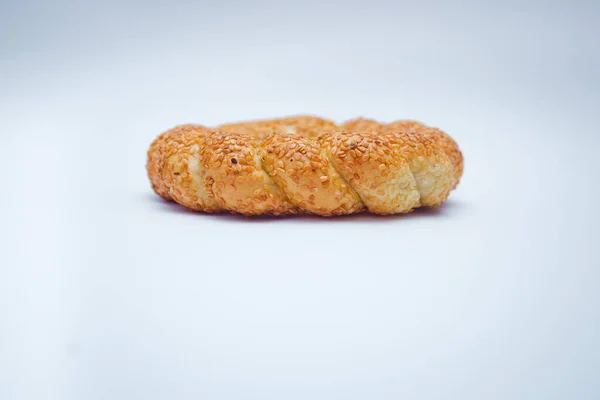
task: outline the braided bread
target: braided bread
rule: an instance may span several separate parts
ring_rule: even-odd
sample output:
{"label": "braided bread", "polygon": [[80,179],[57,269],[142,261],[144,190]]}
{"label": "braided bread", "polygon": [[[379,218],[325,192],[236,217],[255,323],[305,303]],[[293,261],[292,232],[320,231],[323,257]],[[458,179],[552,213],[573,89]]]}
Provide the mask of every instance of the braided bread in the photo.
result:
{"label": "braided bread", "polygon": [[148,152],[147,172],[154,191],[162,197],[192,209],[207,212],[227,211],[247,215],[284,215],[307,213],[325,216],[350,214],[366,211],[378,214],[405,213],[422,206],[437,206],[444,202],[460,180],[463,169],[463,157],[455,142],[444,132],[413,121],[400,121],[390,124],[380,124],[375,121],[361,118],[346,122],[340,126],[322,118],[303,116],[223,125],[212,129],[197,125],[182,125],[163,133],[152,143]]}

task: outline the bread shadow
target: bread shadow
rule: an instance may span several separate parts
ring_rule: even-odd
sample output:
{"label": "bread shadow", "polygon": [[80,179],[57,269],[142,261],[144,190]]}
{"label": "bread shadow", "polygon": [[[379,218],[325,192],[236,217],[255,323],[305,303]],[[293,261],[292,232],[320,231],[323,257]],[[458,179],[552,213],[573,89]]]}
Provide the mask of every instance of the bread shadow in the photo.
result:
{"label": "bread shadow", "polygon": [[283,223],[291,221],[303,223],[319,223],[372,222],[383,223],[396,222],[400,220],[407,220],[437,217],[446,217],[461,211],[465,205],[450,199],[440,206],[419,208],[409,213],[404,214],[386,215],[377,215],[366,212],[355,214],[331,217],[324,217],[316,215],[269,216],[247,216],[225,212],[215,213],[206,213],[189,209],[182,206],[172,201],[168,201],[152,193],[143,194],[143,200],[152,204],[161,211],[179,214],[186,214],[192,217],[207,219],[217,219],[224,222],[269,223]]}

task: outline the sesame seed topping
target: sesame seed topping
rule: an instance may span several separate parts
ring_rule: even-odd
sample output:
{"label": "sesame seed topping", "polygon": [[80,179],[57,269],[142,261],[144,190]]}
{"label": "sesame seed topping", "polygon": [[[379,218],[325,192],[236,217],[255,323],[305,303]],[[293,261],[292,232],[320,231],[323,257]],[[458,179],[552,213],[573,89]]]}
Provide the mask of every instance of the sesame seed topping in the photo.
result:
{"label": "sesame seed topping", "polygon": [[367,209],[372,212],[385,214],[406,212],[416,207],[440,205],[457,184],[462,174],[463,164],[462,155],[455,142],[441,130],[412,121],[400,121],[389,124],[380,124],[374,120],[359,119],[347,122],[339,127],[334,123],[314,117],[291,117],[281,119],[224,125],[215,130],[194,125],[177,127],[163,134],[153,142],[148,153],[147,169],[152,188],[162,197],[173,200],[189,208],[208,212],[225,211],[247,215],[265,214],[284,215],[307,212],[323,215],[339,215],[357,212]]}

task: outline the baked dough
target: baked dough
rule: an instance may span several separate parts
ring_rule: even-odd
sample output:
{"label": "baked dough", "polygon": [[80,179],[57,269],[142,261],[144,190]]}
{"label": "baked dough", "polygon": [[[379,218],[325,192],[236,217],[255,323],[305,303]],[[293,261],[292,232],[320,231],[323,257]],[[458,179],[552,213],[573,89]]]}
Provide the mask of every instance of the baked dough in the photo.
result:
{"label": "baked dough", "polygon": [[192,209],[207,212],[227,211],[247,215],[287,215],[303,213],[327,216],[350,214],[367,211],[377,214],[392,214],[405,213],[422,206],[437,206],[443,203],[461,179],[463,168],[463,157],[455,142],[441,130],[413,121],[401,121],[385,124],[362,118],[348,121],[340,126],[326,119],[309,116],[299,116],[279,119],[228,124],[213,128],[196,125],[182,125],[163,133],[152,143],[148,152],[147,171],[154,191],[162,197]]}

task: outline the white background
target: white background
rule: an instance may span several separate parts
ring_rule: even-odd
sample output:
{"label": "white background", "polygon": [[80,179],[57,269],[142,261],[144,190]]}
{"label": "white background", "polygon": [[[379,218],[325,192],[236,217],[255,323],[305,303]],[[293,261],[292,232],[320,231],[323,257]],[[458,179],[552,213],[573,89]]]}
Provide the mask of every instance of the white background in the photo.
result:
{"label": "white background", "polygon": [[[0,399],[595,399],[600,397],[600,279],[598,249],[598,113],[600,102],[599,8],[592,2],[511,2],[460,4],[349,2],[342,4],[237,3],[182,5],[153,3],[0,2],[0,180]],[[396,217],[356,216],[326,219],[315,217],[275,219],[196,214],[160,200],[151,190],[145,174],[145,152],[156,134],[187,121],[210,125],[239,120],[308,113],[341,121],[361,115],[385,121],[412,118],[444,129],[456,139],[465,155],[465,175],[445,206]]]}

